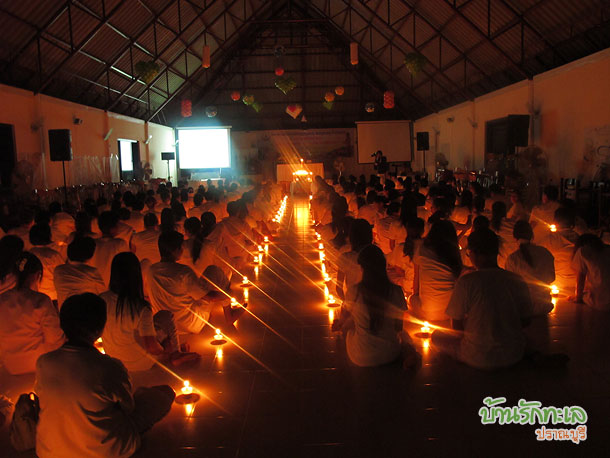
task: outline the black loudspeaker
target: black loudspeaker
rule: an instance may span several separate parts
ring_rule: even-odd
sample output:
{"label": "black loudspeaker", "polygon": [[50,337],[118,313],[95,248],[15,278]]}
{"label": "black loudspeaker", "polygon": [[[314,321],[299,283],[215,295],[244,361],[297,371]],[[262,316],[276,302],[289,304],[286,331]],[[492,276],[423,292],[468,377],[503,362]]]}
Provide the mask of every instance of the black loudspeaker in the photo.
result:
{"label": "black loudspeaker", "polygon": [[175,153],[173,152],[161,152],[162,160],[174,160],[175,158]]}
{"label": "black loudspeaker", "polygon": [[508,128],[507,143],[509,147],[523,146],[528,146],[529,142],[529,123],[530,119],[529,115],[508,115]]}
{"label": "black loudspeaker", "polygon": [[50,161],[72,161],[71,131],[68,129],[51,129],[48,131],[49,139]]}
{"label": "black loudspeaker", "polygon": [[416,134],[417,148],[418,151],[425,151],[429,150],[429,133],[427,132],[417,132]]}

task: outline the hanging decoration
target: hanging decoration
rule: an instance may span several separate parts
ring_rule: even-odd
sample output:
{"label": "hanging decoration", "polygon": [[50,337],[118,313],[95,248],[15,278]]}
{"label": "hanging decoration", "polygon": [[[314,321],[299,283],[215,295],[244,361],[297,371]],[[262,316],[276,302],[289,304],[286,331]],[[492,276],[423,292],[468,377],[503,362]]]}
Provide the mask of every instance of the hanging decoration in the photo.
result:
{"label": "hanging decoration", "polygon": [[293,77],[286,77],[282,76],[277,78],[276,77],[275,86],[286,95],[287,94],[295,88],[297,83],[296,82]]}
{"label": "hanging decoration", "polygon": [[405,56],[404,63],[410,73],[415,76],[421,71],[427,62],[426,57],[418,53],[410,53]]}
{"label": "hanging decoration", "polygon": [[181,101],[181,116],[185,118],[193,116],[192,115],[192,103],[190,99],[185,99]]}
{"label": "hanging decoration", "polygon": [[254,110],[258,113],[262,110],[263,106],[263,104],[259,102],[255,102],[251,105]]}
{"label": "hanging decoration", "polygon": [[337,86],[335,89],[335,93],[337,96],[341,96],[343,95],[345,91],[343,86]]}
{"label": "hanging decoration", "polygon": [[206,115],[211,118],[215,117],[217,114],[217,108],[214,106],[207,106],[205,110]]}
{"label": "hanging decoration", "polygon": [[253,104],[255,99],[254,100],[254,96],[249,94],[250,95],[244,95],[242,99],[242,101],[245,105],[249,106]]}
{"label": "hanging decoration", "polygon": [[285,71],[283,67],[279,66],[275,68],[275,75],[277,76],[281,76],[283,75]]}
{"label": "hanging decoration", "polygon": [[375,110],[375,104],[371,102],[370,102],[365,105],[365,111],[368,113],[373,113]]}
{"label": "hanging decoration", "polygon": [[303,107],[299,104],[291,104],[286,107],[285,112],[294,119],[295,119],[300,115],[303,110]]}
{"label": "hanging decoration", "polygon": [[307,121],[307,119],[305,115],[304,114],[301,118],[301,122],[304,123],[308,122]]}
{"label": "hanging decoration", "polygon": [[332,102],[335,100],[335,96],[333,93],[333,92],[328,91],[327,93],[326,91],[324,98],[326,102]]}
{"label": "hanging decoration", "polygon": [[156,62],[152,61],[140,61],[135,64],[135,71],[146,84],[150,84],[159,73],[160,67]]}
{"label": "hanging decoration", "polygon": [[357,65],[359,61],[358,50],[358,43],[356,42],[351,42],[350,45],[350,61],[352,65]]}
{"label": "hanging decoration", "polygon": [[385,91],[384,94],[384,100],[383,105],[385,109],[393,109],[395,105],[394,98],[394,92],[392,91]]}
{"label": "hanging decoration", "polygon": [[210,49],[209,45],[205,45],[203,46],[202,59],[202,67],[206,69],[211,67],[210,66]]}
{"label": "hanging decoration", "polygon": [[231,94],[231,99],[236,102],[240,100],[241,95],[239,91],[233,91]]}
{"label": "hanging decoration", "polygon": [[333,101],[326,101],[321,104],[328,110],[332,110],[333,106]]}

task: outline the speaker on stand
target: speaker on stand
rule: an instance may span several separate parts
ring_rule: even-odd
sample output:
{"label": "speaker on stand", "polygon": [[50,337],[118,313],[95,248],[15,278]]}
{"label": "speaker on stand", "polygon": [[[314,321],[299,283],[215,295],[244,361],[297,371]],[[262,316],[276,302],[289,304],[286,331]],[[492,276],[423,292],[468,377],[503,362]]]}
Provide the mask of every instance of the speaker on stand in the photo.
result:
{"label": "speaker on stand", "polygon": [[65,164],[66,161],[71,161],[73,156],[71,142],[71,131],[68,129],[51,129],[48,131],[49,139],[49,144],[50,160],[53,162],[62,162],[64,188],[65,204],[68,205],[68,199],[66,179]]}
{"label": "speaker on stand", "polygon": [[162,152],[161,155],[162,160],[167,161],[168,177],[168,181],[171,181],[170,168],[170,162],[171,160],[175,160],[175,153],[173,152]]}
{"label": "speaker on stand", "polygon": [[428,176],[425,162],[426,158],[426,151],[429,150],[429,134],[426,130],[426,132],[416,132],[417,151],[422,151],[423,166],[424,174],[425,179]]}

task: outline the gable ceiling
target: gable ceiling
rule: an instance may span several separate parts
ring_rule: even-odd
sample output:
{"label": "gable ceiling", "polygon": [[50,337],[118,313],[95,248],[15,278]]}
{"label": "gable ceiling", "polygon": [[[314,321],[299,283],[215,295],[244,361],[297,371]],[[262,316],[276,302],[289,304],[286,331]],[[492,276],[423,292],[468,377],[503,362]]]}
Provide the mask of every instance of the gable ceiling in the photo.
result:
{"label": "gable ceiling", "polygon": [[[174,126],[215,122],[249,130],[304,127],[302,115],[294,119],[285,112],[287,105],[301,104],[309,127],[350,126],[357,120],[390,119],[414,119],[527,78],[610,46],[610,6],[607,0],[293,0],[43,0],[0,2],[0,82],[146,120]],[[413,76],[404,64],[404,57],[414,52],[427,58],[423,69]],[[287,95],[275,87],[277,66],[297,84]],[[147,82],[136,69],[138,62],[156,61],[160,72]],[[259,112],[229,96],[235,91],[252,96],[263,106]],[[345,87],[343,96],[337,96],[331,108],[323,106],[324,95],[339,86]],[[390,110],[383,109],[383,93],[388,90],[394,91],[396,107]],[[359,65],[350,65],[349,42],[359,43]],[[204,45],[210,46],[211,66],[207,70],[201,66]],[[193,117],[181,118],[181,102],[191,100]],[[218,116],[209,119],[205,114],[208,107],[215,107]],[[365,112],[366,103],[375,103],[375,112]]]}

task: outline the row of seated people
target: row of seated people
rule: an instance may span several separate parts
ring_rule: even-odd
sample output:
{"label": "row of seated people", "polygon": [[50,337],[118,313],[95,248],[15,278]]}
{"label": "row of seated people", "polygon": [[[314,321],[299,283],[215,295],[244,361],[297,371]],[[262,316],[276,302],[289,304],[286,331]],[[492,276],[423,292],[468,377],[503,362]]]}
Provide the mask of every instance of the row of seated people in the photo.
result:
{"label": "row of seated people", "polygon": [[[509,278],[503,273],[510,272],[527,287],[527,294],[515,288],[514,294],[527,295],[527,317],[547,314],[554,308],[550,287],[555,284],[568,299],[586,304],[598,310],[610,310],[610,288],[604,280],[610,278],[610,248],[595,234],[586,232],[580,235],[575,230],[575,218],[572,209],[548,198],[547,193],[553,197],[552,187],[545,190],[544,202],[530,213],[537,216],[530,222],[523,211],[519,217],[508,218],[505,203],[499,198],[491,204],[491,212],[485,212],[484,200],[480,207],[482,211],[469,213],[458,221],[454,220],[447,189],[433,187],[424,195],[410,183],[400,183],[400,191],[387,183],[384,189],[373,183],[367,195],[370,204],[359,206],[355,215],[348,202],[350,185],[332,186],[316,179],[316,189],[311,201],[312,213],[318,224],[316,229],[329,249],[327,253],[331,268],[335,266],[336,295],[348,303],[349,292],[362,285],[364,268],[361,262],[365,247],[376,246],[384,256],[384,272],[393,283],[401,287],[411,314],[420,319],[444,324],[457,317],[449,305],[456,299],[459,283],[478,268],[472,256],[471,237],[474,233],[485,234],[487,257],[492,257],[501,278]],[[470,322],[488,329],[476,331],[482,341],[490,338],[494,323],[480,324],[481,317],[470,311]],[[468,359],[466,354],[466,362],[479,367],[504,365],[507,361],[491,357],[487,360]],[[470,291],[472,295],[495,297],[496,282],[491,277],[484,292]],[[360,360],[360,365],[373,365],[381,363],[374,358]],[[550,206],[554,208],[552,217],[542,215],[542,209]],[[325,221],[323,215],[330,207],[330,221]],[[537,226],[540,240],[534,244]],[[497,256],[490,254],[495,243]],[[358,364],[359,356],[349,355]],[[488,340],[487,345],[503,345]],[[430,215],[426,221],[421,216]]]}

